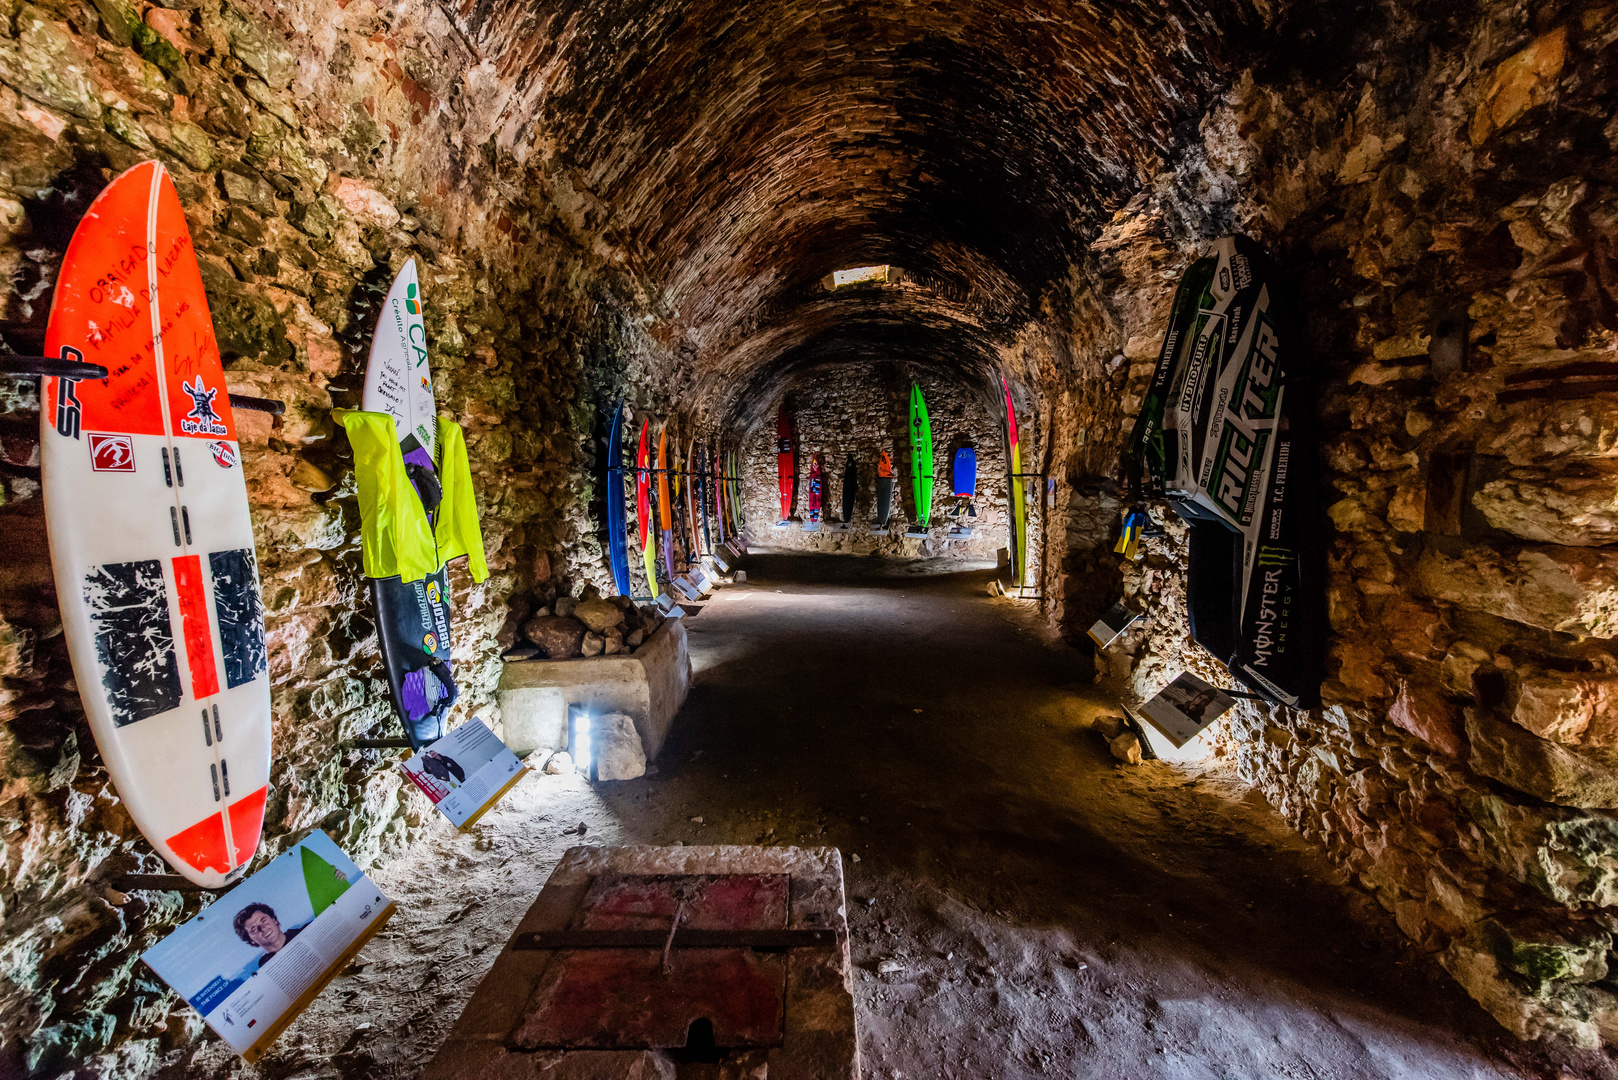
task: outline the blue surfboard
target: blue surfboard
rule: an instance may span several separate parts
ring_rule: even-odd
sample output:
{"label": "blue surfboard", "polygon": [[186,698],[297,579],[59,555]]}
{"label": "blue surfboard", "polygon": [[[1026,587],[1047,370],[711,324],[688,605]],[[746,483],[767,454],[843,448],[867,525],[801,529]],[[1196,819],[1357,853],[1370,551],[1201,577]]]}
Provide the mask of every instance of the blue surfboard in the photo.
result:
{"label": "blue surfboard", "polygon": [[972,498],[976,494],[977,464],[975,449],[970,447],[961,447],[954,452],[952,472],[953,495],[957,497]]}
{"label": "blue surfboard", "polygon": [[630,596],[631,592],[626,540],[626,513],[621,438],[623,423],[623,400],[619,399],[613,408],[608,421],[607,488],[608,547],[612,573],[619,595]]}

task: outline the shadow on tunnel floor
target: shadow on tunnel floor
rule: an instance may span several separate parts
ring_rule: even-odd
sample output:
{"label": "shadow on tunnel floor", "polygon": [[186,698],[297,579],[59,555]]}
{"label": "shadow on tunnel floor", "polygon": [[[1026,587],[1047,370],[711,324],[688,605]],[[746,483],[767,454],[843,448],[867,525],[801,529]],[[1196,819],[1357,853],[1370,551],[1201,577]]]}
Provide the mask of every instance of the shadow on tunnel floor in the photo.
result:
{"label": "shadow on tunnel floor", "polygon": [[901,587],[911,583],[965,587],[980,590],[1002,572],[990,560],[941,557],[891,558],[871,555],[831,554],[761,550],[756,548],[742,559],[738,568],[747,572],[749,585],[790,586]]}

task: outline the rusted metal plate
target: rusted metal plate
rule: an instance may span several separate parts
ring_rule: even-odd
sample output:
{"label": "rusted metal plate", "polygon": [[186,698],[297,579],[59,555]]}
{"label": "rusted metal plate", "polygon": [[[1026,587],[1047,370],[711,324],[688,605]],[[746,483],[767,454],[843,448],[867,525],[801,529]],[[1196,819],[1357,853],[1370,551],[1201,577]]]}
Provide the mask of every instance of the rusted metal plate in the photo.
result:
{"label": "rusted metal plate", "polygon": [[[793,928],[770,930],[695,930],[682,927],[674,934],[672,949],[742,948],[762,952],[779,952],[797,948],[831,948],[837,945],[837,932],[830,929]],[[624,949],[663,948],[669,941],[665,930],[554,930],[518,934],[509,947],[514,950]]]}
{"label": "rusted metal plate", "polygon": [[666,972],[663,944],[678,912],[683,929],[717,932],[786,930],[790,879],[785,875],[678,876],[603,875],[595,878],[567,930],[583,932],[658,932],[662,939],[655,948],[562,949],[547,969],[511,1042],[517,1048],[666,1049],[684,1047],[693,1024],[709,1022],[717,1049],[779,1047],[785,1032],[786,959],[745,948],[670,949]]}

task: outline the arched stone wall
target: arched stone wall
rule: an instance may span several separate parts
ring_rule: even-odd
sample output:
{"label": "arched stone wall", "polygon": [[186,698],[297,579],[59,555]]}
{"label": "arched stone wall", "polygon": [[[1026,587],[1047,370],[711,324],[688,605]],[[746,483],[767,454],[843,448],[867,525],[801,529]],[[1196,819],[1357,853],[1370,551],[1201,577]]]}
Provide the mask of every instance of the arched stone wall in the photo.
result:
{"label": "arched stone wall", "polygon": [[[781,394],[877,355],[989,393],[1004,373],[1055,497],[1039,511],[1044,614],[1073,641],[1120,595],[1151,601],[1154,615],[1099,664],[1120,693],[1149,693],[1181,666],[1220,673],[1184,640],[1183,557],[1172,532],[1134,566],[1113,556],[1121,491],[1118,458],[1156,352],[1175,278],[1204,242],[1234,228],[1254,234],[1296,272],[1310,326],[1331,510],[1327,708],[1307,715],[1243,705],[1217,744],[1292,822],[1332,853],[1509,1028],[1611,1042],[1615,1002],[1606,978],[1618,851],[1610,722],[1612,373],[1614,22],[1602,4],[1363,2],[1334,6],[1133,0],[1128,4],[580,3],[37,0],[0,11],[0,339],[19,353],[37,349],[60,256],[87,202],[117,170],[154,155],[169,165],[186,203],[233,389],[287,400],[284,420],[250,420],[244,445],[269,610],[277,725],[268,854],[318,824],[366,863],[408,845],[423,816],[382,756],[343,741],[391,731],[359,570],[351,473],[328,410],[353,403],[380,290],[406,256],[421,262],[441,403],[466,426],[493,577],[478,589],[457,578],[467,710],[488,711],[498,655],[528,609],[608,576],[601,546],[598,417],[614,399],[733,438],[764,428]],[[122,870],[158,868],[110,790],[78,708],[51,590],[29,388],[0,383],[0,839],[0,1068],[148,1074],[197,1024],[133,959],[198,903],[175,893],[117,894],[108,884]],[[826,290],[828,273],[872,262],[903,270],[883,286]]]}

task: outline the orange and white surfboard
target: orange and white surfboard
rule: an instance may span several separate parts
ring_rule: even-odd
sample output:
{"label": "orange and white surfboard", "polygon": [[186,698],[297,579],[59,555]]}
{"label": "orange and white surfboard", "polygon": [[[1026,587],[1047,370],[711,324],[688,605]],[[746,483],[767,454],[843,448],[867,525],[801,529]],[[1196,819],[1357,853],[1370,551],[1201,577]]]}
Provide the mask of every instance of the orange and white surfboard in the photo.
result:
{"label": "orange and white surfboard", "polygon": [[252,528],[236,430],[204,289],[177,191],[161,164],[149,161],[118,176],[92,203],[68,247],[55,293],[46,338],[46,354],[102,364],[110,374],[101,380],[44,379],[41,416],[44,501],[56,584],[76,681],[101,755],[136,825],[173,868],[204,887],[222,886],[251,860],[259,841],[268,789],[271,721],[266,648]]}

